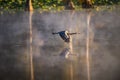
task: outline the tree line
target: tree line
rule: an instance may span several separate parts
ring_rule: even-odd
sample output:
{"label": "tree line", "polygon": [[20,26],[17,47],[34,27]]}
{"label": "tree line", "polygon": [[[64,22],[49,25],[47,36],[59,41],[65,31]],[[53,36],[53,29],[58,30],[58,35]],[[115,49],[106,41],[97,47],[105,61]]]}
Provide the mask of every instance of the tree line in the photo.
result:
{"label": "tree line", "polygon": [[47,9],[52,8],[57,8],[61,6],[64,6],[65,9],[75,9],[75,6],[82,6],[82,8],[92,8],[94,4],[95,5],[107,5],[120,4],[120,0],[0,0],[0,9],[7,9],[5,10],[10,9],[18,9],[18,10],[23,9],[27,9],[31,8],[27,6],[33,5],[32,6],[31,9],[33,8],[35,9],[40,8],[42,9],[47,8],[45,9],[49,8]]}

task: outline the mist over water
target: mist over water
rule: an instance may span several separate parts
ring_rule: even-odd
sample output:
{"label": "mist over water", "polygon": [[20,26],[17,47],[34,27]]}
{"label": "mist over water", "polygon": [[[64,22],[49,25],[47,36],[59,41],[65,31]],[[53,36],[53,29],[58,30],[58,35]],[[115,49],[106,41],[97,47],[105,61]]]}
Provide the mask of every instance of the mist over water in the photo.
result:
{"label": "mist over water", "polygon": [[[33,64],[34,74],[34,80],[88,80],[86,61],[86,48],[87,30],[87,26],[88,16],[90,16],[89,27],[89,60],[90,76],[90,80],[119,80],[120,68],[119,70],[120,64],[120,56],[119,52],[120,48],[120,40],[119,42],[120,36],[119,37],[120,29],[120,16],[118,12],[118,11],[111,12],[109,11],[103,11],[99,12],[91,11],[92,12],[84,11],[65,11],[61,12],[42,12],[44,13],[34,12],[32,15],[32,51]],[[30,30],[29,13],[27,12],[20,12],[13,14],[5,13],[2,15],[0,15],[0,73],[0,79],[3,80],[30,80],[31,76],[30,73],[30,54],[29,47],[30,45],[29,41],[30,37],[29,28]],[[65,59],[65,57],[60,55],[65,49],[70,47],[69,44],[65,43],[59,36],[60,35],[52,35],[52,32],[56,32],[63,31],[63,30],[67,30],[71,32],[80,32],[81,34],[74,35],[70,36],[72,37],[72,53],[77,55],[72,60],[70,59]]]}

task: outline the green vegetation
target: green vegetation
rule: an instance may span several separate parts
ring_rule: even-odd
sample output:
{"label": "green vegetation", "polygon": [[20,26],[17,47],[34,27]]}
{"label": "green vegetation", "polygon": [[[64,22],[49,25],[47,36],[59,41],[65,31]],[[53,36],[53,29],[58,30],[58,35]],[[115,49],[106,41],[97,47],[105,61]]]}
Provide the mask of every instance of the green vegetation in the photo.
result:
{"label": "green vegetation", "polygon": [[0,0],[0,9],[6,10],[11,9],[17,9],[15,10],[19,9],[23,9],[25,5],[25,0]]}
{"label": "green vegetation", "polygon": [[[64,1],[66,0],[33,0],[32,3],[32,4],[34,8],[35,9],[39,9],[37,8],[50,10],[52,9],[55,9],[60,10],[64,9],[65,2],[64,4]],[[0,0],[0,10],[7,10],[11,9],[18,10],[23,10],[25,8],[26,0]],[[92,0],[92,3],[95,5],[112,5],[116,4],[119,5],[120,4],[120,0]],[[81,7],[81,1],[83,0],[72,0],[75,5],[76,9],[77,8]]]}
{"label": "green vegetation", "polygon": [[120,4],[120,0],[95,0],[94,4],[95,3],[97,5],[111,5],[116,4]]}

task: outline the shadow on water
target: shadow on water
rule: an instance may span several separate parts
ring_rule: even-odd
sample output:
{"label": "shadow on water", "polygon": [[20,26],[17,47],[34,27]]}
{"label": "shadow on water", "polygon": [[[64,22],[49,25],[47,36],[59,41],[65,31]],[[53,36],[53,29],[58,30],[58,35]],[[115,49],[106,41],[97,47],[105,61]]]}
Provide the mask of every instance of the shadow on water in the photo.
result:
{"label": "shadow on water", "polygon": [[[32,16],[32,49],[34,76],[34,80],[88,80],[87,76],[86,61],[86,48],[87,26],[87,20],[88,12],[84,11],[78,11],[74,12],[68,11],[65,11],[61,12],[45,12],[41,13],[37,12],[34,12]],[[105,12],[107,11],[100,12],[96,12],[92,11],[91,17],[89,25],[90,30],[89,31],[89,51],[90,59],[89,57],[90,65],[90,76],[91,80],[120,80],[119,73],[120,75],[120,56],[119,52],[120,46],[120,39],[119,35],[120,31],[120,16],[118,12],[119,11],[113,12]],[[20,12],[18,13],[11,14],[9,13],[5,13],[1,15],[0,16],[0,73],[0,80],[29,80],[31,79],[30,60],[30,41],[30,37],[29,28],[30,30],[29,13],[27,12]],[[62,31],[64,30],[68,30],[71,32],[79,32],[82,34],[72,36],[72,49],[73,47],[72,53],[74,53],[71,58],[73,59],[66,59],[65,55],[62,53],[69,53],[69,44],[65,43],[59,36],[54,36],[50,33],[55,32]]]}

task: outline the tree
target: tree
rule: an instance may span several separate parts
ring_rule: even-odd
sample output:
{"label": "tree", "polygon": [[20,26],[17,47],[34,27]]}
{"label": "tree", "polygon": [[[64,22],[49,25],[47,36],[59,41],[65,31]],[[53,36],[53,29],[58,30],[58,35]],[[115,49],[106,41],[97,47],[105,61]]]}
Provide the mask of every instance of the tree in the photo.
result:
{"label": "tree", "polygon": [[27,11],[33,11],[32,1],[30,0],[26,0],[25,9]]}
{"label": "tree", "polygon": [[93,8],[92,0],[82,0],[82,8]]}
{"label": "tree", "polygon": [[64,4],[65,4],[65,8],[70,10],[74,10],[75,8],[74,4],[72,0],[63,0]]}

